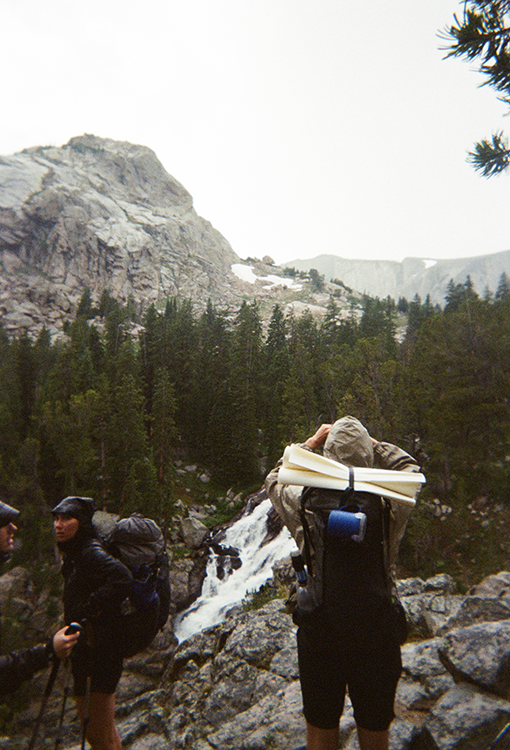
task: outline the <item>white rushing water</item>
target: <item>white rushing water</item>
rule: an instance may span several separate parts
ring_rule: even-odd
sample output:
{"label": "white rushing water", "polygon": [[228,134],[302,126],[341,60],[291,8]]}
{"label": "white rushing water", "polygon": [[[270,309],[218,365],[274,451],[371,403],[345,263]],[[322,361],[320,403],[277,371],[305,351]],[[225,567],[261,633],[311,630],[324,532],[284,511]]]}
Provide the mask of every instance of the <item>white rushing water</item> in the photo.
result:
{"label": "white rushing water", "polygon": [[235,548],[239,551],[242,564],[238,569],[224,575],[221,581],[217,576],[217,555],[212,552],[209,559],[201,596],[184,612],[177,617],[174,623],[174,631],[177,639],[181,642],[204,629],[221,622],[227,611],[242,601],[246,594],[257,590],[272,577],[272,567],[274,563],[288,556],[295,547],[295,543],[287,529],[283,528],[276,538],[263,546],[261,544],[267,533],[266,522],[267,513],[271,506],[270,500],[265,500],[250,513],[244,515],[227,530],[222,546]]}

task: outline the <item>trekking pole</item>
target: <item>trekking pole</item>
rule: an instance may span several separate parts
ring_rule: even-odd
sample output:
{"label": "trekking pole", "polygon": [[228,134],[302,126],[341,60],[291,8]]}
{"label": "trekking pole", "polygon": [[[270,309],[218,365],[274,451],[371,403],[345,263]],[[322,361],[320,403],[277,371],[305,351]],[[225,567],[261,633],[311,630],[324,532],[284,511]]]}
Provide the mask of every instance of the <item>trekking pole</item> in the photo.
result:
{"label": "trekking pole", "polygon": [[[36,742],[40,727],[47,703],[52,691],[61,661],[55,657],[45,690],[39,713],[36,720],[32,736],[28,746],[28,750],[33,750]],[[81,630],[81,626],[76,623],[72,623],[65,631],[66,635]]]}
{"label": "trekking pole", "polygon": [[89,721],[89,709],[91,686],[91,675],[87,675],[86,686],[85,698],[84,705],[84,712],[82,722],[82,729],[81,750],[85,750],[86,744],[86,733]]}
{"label": "trekking pole", "polygon": [[508,723],[498,735],[490,746],[489,750],[510,750],[510,723]]}
{"label": "trekking pole", "polygon": [[[64,659],[64,665],[66,669],[66,676],[64,681],[62,705],[57,730],[57,734],[55,740],[54,750],[58,750],[63,738],[62,737],[62,729],[67,699],[69,692],[70,675],[71,673],[69,659]],[[82,628],[80,624],[74,622],[69,625],[64,634],[68,635],[77,632],[81,632]]]}
{"label": "trekking pole", "polygon": [[57,731],[57,734],[55,740],[54,750],[58,750],[63,738],[62,733],[63,721],[65,713],[65,710],[67,699],[69,693],[70,673],[70,669],[67,659],[65,665],[67,672],[63,690],[63,697],[62,704]]}
{"label": "trekking pole", "polygon": [[53,663],[52,667],[46,686],[41,704],[40,710],[36,720],[32,736],[28,746],[28,750],[32,750],[35,746],[43,716],[45,711],[48,700],[53,688],[60,664],[60,660],[56,659]]}
{"label": "trekking pole", "polygon": [[81,750],[85,750],[86,742],[86,736],[89,720],[90,697],[91,691],[91,678],[92,664],[93,642],[93,633],[90,621],[83,621],[86,627],[88,651],[87,663],[87,674],[85,692],[84,708],[82,722],[82,729]]}

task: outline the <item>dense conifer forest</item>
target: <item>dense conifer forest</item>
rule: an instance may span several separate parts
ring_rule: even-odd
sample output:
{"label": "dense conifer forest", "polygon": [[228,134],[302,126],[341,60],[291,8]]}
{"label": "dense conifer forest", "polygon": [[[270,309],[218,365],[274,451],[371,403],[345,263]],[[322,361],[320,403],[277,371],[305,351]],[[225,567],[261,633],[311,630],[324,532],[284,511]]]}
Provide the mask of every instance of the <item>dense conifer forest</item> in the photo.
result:
{"label": "dense conifer forest", "polygon": [[510,550],[504,532],[509,516],[510,360],[510,284],[504,275],[496,293],[478,297],[468,277],[464,284],[450,283],[443,309],[417,297],[410,301],[363,297],[360,309],[341,314],[332,297],[324,319],[286,317],[276,304],[268,324],[264,326],[256,303],[244,302],[235,315],[209,305],[200,315],[188,301],[169,300],[164,311],[150,306],[139,320],[134,304],[121,305],[106,292],[95,307],[86,291],[64,338],[53,343],[44,329],[37,339],[0,335],[0,488],[4,497],[23,510],[24,559],[45,559],[51,548],[51,519],[47,510],[66,494],[93,496],[101,508],[124,515],[136,509],[168,523],[180,494],[175,461],[193,461],[211,475],[211,492],[257,489],[287,443],[303,440],[321,424],[349,412],[362,420],[375,438],[397,443],[418,457],[428,478],[402,548],[403,573],[424,575],[447,570],[465,581],[508,565]]}

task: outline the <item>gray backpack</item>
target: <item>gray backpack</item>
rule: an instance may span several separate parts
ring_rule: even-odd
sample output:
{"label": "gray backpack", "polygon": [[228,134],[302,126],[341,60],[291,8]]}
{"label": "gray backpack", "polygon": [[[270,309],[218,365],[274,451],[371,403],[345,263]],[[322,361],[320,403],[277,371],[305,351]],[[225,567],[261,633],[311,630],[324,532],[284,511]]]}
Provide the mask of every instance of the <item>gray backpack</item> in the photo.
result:
{"label": "gray backpack", "polygon": [[168,620],[171,599],[168,558],[165,541],[161,528],[152,520],[134,512],[130,517],[113,521],[111,515],[106,527],[104,523],[97,523],[94,516],[95,525],[100,527],[103,537],[103,544],[108,552],[119,559],[131,572],[134,579],[129,597],[124,603],[118,627],[118,637],[124,657],[132,656],[147,647]]}

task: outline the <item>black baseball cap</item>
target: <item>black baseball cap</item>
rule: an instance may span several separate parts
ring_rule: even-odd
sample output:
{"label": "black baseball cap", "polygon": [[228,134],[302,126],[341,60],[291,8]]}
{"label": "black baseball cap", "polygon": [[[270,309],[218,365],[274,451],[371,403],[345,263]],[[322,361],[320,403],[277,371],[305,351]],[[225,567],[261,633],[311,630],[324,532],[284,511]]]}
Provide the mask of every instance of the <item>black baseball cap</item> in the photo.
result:
{"label": "black baseball cap", "polygon": [[19,514],[20,512],[16,509],[4,502],[0,501],[0,528],[14,522]]}

